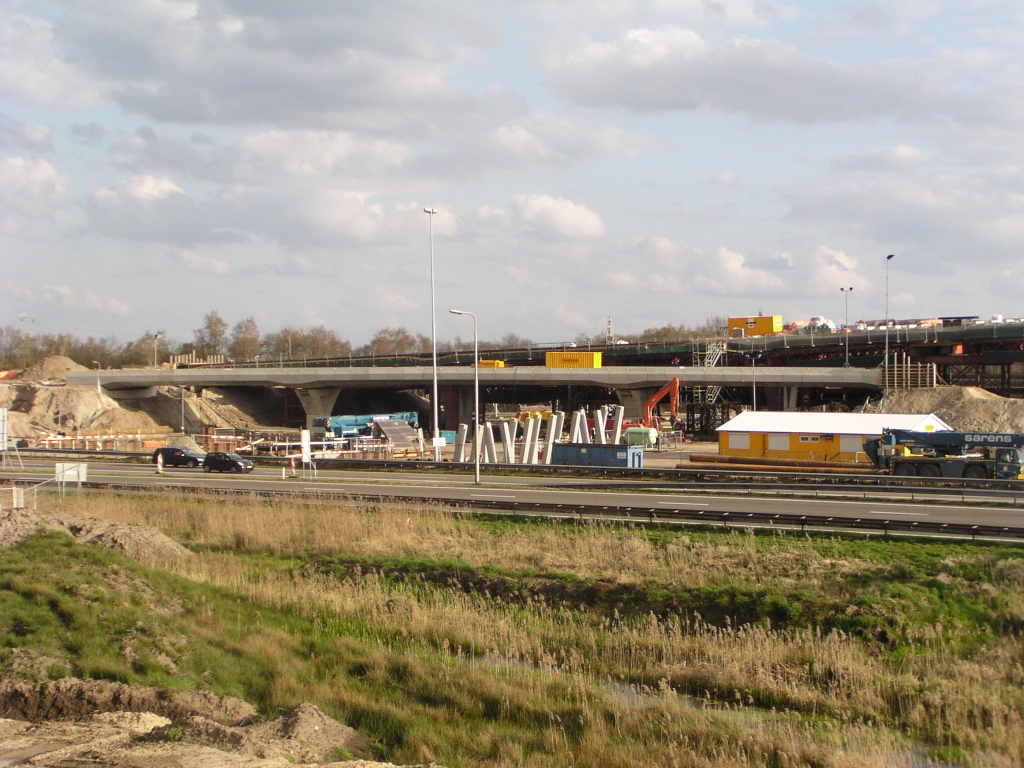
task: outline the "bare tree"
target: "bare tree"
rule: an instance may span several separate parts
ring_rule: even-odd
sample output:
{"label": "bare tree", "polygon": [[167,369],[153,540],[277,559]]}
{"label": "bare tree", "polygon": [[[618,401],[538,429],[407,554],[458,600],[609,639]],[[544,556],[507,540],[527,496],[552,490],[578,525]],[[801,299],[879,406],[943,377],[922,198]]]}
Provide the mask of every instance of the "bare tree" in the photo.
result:
{"label": "bare tree", "polygon": [[253,317],[249,317],[236,324],[231,331],[228,353],[236,361],[251,361],[260,353],[261,345],[261,336],[256,322]]}
{"label": "bare tree", "polygon": [[215,310],[204,315],[204,323],[202,327],[194,332],[194,345],[198,353],[205,356],[224,354],[226,350],[228,339],[228,325]]}

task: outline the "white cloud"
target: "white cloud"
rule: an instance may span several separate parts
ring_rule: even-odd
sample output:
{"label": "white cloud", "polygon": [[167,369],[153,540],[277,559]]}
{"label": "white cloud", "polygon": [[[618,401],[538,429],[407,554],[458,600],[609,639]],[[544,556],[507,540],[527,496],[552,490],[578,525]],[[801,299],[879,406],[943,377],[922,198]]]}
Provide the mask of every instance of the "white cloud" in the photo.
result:
{"label": "white cloud", "polygon": [[48,284],[40,286],[39,297],[44,301],[50,303],[58,303],[69,307],[86,308],[117,315],[126,315],[130,310],[130,305],[113,298],[100,296],[88,289],[77,291],[65,284]]}
{"label": "white cloud", "polygon": [[624,106],[637,111],[692,110],[746,114],[756,119],[810,123],[892,117],[918,122],[941,116],[967,122],[1018,120],[1020,114],[1019,85],[1009,81],[987,89],[952,89],[941,78],[983,72],[995,63],[991,57],[969,51],[947,51],[930,61],[898,61],[879,64],[838,64],[805,54],[792,45],[740,35],[717,46],[688,28],[631,29],[606,42],[585,38],[550,49],[538,58],[556,92],[581,104],[598,107]]}
{"label": "white cloud", "polygon": [[211,274],[222,275],[230,273],[232,270],[231,266],[227,261],[210,256],[204,256],[192,251],[185,250],[180,252],[179,257],[182,263],[189,269],[196,272]]}
{"label": "white cloud", "polygon": [[420,306],[417,302],[412,301],[403,294],[401,292],[382,287],[378,287],[375,292],[378,306],[388,310],[403,312],[416,309]]}
{"label": "white cloud", "polygon": [[838,168],[862,171],[904,171],[911,170],[930,163],[934,161],[933,156],[927,151],[905,143],[900,143],[890,147],[877,147],[868,149],[853,156],[841,159],[834,164]]}
{"label": "white cloud", "polygon": [[45,126],[27,126],[5,115],[0,114],[0,149],[22,151],[49,152],[54,149],[53,138],[51,129]]}
{"label": "white cloud", "polygon": [[93,104],[100,101],[100,89],[94,80],[59,56],[54,38],[53,24],[41,18],[22,14],[2,14],[0,18],[0,48],[5,52],[0,58],[0,90],[14,101],[26,104],[67,106]]}
{"label": "white cloud", "polygon": [[831,296],[838,292],[840,288],[852,288],[860,294],[870,289],[871,281],[857,273],[858,259],[848,255],[844,252],[823,246],[819,246],[814,254],[811,273],[808,282],[808,288],[811,293],[816,293],[821,296]]}
{"label": "white cloud", "polygon": [[783,191],[791,206],[791,218],[797,221],[825,225],[871,239],[881,253],[909,249],[934,271],[941,264],[958,264],[969,258],[974,264],[1020,258],[1020,244],[1024,239],[1024,190],[1015,175],[983,174],[965,176],[896,173],[866,178],[858,177],[790,187]]}
{"label": "white cloud", "polygon": [[723,171],[714,175],[711,180],[714,185],[723,188],[727,188],[736,186],[738,179],[737,175],[731,171]]}
{"label": "white cloud", "polygon": [[541,236],[557,239],[590,239],[602,237],[606,234],[606,228],[599,215],[585,206],[560,197],[556,198],[546,194],[521,194],[512,198],[511,203],[512,216],[516,224]]}
{"label": "white cloud", "polygon": [[146,175],[138,175],[124,179],[109,187],[100,187],[89,191],[82,202],[82,207],[88,217],[88,229],[99,234],[117,238],[148,240],[171,243],[187,243],[237,240],[240,236],[214,225],[209,212],[169,178]]}
{"label": "white cloud", "polygon": [[584,330],[591,327],[591,323],[586,314],[581,310],[568,308],[563,304],[559,304],[553,315],[556,320],[574,330]]}
{"label": "white cloud", "polygon": [[7,232],[14,232],[22,229],[35,219],[52,219],[55,213],[65,202],[67,185],[70,181],[68,177],[59,173],[47,160],[18,157],[0,158],[0,230]]}
{"label": "white cloud", "polygon": [[778,293],[784,288],[783,281],[777,276],[768,271],[749,266],[744,255],[720,246],[715,253],[714,258],[709,260],[705,266],[700,267],[693,280],[694,284],[703,291],[725,295],[747,296],[762,293]]}

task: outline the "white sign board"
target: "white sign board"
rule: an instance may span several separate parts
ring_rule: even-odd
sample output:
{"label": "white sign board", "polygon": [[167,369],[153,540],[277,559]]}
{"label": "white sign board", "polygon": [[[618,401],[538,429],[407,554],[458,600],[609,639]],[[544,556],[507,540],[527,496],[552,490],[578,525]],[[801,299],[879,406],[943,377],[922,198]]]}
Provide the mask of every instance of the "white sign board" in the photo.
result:
{"label": "white sign board", "polygon": [[74,482],[80,484],[87,481],[87,463],[55,463],[55,478],[58,483]]}
{"label": "white sign board", "polygon": [[445,447],[447,443],[445,437],[436,437],[432,439],[432,447]]}
{"label": "white sign board", "polygon": [[301,448],[301,459],[303,464],[307,464],[311,463],[311,454],[310,431],[306,429],[302,429],[300,434]]}
{"label": "white sign board", "polygon": [[9,439],[8,418],[8,408],[0,408],[0,452],[6,451]]}

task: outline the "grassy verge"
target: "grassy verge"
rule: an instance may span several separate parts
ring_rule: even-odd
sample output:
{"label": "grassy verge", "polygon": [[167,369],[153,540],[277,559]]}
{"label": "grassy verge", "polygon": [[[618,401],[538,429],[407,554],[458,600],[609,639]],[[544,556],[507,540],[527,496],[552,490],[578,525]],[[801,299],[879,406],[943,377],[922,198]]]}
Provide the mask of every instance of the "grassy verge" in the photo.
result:
{"label": "grassy verge", "polygon": [[156,526],[201,553],[187,562],[136,564],[47,535],[0,556],[0,626],[8,627],[0,660],[11,670],[32,656],[37,676],[61,672],[178,687],[200,685],[247,698],[269,714],[308,699],[376,738],[380,754],[396,761],[437,760],[449,765],[891,765],[909,759],[908,741],[921,742],[934,755],[982,764],[1020,761],[1024,747],[1022,647],[1024,560],[1016,547],[849,538],[680,532],[637,528],[487,522],[454,516],[441,509],[299,501],[89,495],[65,504],[68,512]]}

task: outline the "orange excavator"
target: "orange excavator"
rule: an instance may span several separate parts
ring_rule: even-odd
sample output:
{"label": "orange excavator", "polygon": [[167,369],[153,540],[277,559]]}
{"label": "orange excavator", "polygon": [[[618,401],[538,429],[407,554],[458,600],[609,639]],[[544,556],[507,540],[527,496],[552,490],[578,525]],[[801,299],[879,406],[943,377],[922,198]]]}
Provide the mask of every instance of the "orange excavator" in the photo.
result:
{"label": "orange excavator", "polygon": [[674,424],[678,417],[679,391],[679,378],[673,378],[670,382],[660,389],[645,402],[643,410],[643,425],[649,428],[653,427],[660,430],[660,422],[654,418],[655,407],[667,394],[669,397],[670,414]]}

